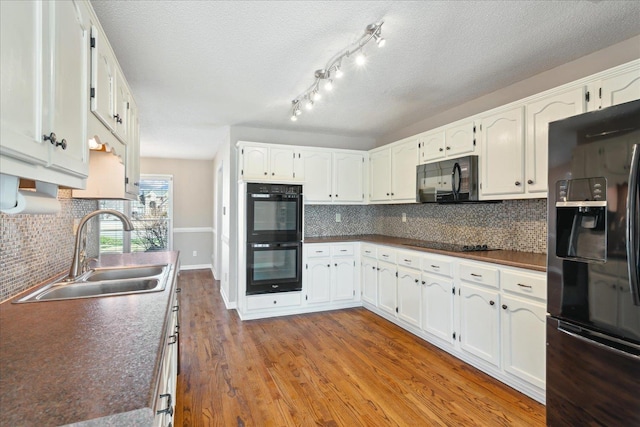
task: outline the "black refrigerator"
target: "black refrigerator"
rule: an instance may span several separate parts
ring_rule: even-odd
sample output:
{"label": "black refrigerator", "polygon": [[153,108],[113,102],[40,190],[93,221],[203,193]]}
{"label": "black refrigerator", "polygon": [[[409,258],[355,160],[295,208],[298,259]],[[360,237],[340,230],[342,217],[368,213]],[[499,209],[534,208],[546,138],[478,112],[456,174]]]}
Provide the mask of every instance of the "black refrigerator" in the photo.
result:
{"label": "black refrigerator", "polygon": [[639,274],[640,220],[639,216],[640,144],[640,100],[549,123],[548,257],[547,266],[548,290],[546,399],[547,407],[547,425],[553,426],[640,426],[640,295]]}

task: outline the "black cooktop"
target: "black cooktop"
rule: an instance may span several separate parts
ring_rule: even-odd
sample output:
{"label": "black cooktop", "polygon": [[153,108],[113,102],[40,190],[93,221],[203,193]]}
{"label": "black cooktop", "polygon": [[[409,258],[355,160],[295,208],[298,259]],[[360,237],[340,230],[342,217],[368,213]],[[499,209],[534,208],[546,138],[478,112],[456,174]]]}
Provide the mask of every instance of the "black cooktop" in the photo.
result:
{"label": "black cooktop", "polygon": [[483,251],[498,250],[494,248],[489,248],[487,244],[477,245],[466,245],[447,243],[439,242],[425,241],[423,242],[419,242],[408,244],[406,245],[411,246],[421,247],[425,248],[453,252],[466,252]]}

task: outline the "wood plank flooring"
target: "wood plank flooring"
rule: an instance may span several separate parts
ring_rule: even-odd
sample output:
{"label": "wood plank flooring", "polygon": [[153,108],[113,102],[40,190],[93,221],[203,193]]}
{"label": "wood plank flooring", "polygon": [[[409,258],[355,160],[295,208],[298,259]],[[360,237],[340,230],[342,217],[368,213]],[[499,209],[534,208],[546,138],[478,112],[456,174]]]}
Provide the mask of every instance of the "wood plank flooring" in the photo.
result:
{"label": "wood plank flooring", "polygon": [[543,426],[545,422],[545,407],[380,317],[362,308],[241,322],[234,310],[226,310],[219,293],[219,285],[208,270],[182,271],[179,278],[181,305],[181,372],[178,378],[175,426],[494,426]]}

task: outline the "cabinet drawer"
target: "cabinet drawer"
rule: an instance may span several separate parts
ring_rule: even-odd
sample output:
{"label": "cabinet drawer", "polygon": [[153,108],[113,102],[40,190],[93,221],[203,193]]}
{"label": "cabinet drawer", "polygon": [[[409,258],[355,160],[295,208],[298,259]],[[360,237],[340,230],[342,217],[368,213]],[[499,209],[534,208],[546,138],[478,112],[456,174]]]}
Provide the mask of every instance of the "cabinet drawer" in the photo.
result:
{"label": "cabinet drawer", "polygon": [[363,257],[367,257],[376,258],[377,256],[377,247],[374,245],[366,244],[362,244],[361,251],[361,253]]}
{"label": "cabinet drawer", "polygon": [[377,259],[383,261],[394,263],[396,262],[396,252],[393,250],[389,248],[385,247],[379,247],[377,251]]}
{"label": "cabinet drawer", "polygon": [[460,279],[470,282],[482,284],[496,288],[499,286],[499,270],[490,266],[475,264],[461,262],[459,265]]}
{"label": "cabinet drawer", "polygon": [[247,297],[247,306],[248,310],[253,310],[273,308],[296,306],[301,304],[301,292],[286,292],[284,293],[276,293],[261,295]]}
{"label": "cabinet drawer", "polygon": [[422,270],[426,272],[439,274],[445,276],[449,277],[453,277],[452,270],[453,266],[453,262],[445,259],[433,257],[427,257],[422,260]]}
{"label": "cabinet drawer", "polygon": [[411,268],[420,269],[421,265],[421,258],[419,254],[414,252],[397,252],[397,264]]}
{"label": "cabinet drawer", "polygon": [[330,257],[330,249],[331,249],[330,245],[320,244],[310,244],[306,246],[306,254],[307,258],[313,258]]}
{"label": "cabinet drawer", "polygon": [[354,244],[347,244],[343,245],[332,245],[331,248],[331,255],[335,257],[346,256],[353,256],[355,251],[354,248]]}
{"label": "cabinet drawer", "polygon": [[546,275],[529,274],[524,272],[508,271],[502,270],[502,285],[504,290],[518,294],[529,296],[545,300],[547,295],[546,290]]}

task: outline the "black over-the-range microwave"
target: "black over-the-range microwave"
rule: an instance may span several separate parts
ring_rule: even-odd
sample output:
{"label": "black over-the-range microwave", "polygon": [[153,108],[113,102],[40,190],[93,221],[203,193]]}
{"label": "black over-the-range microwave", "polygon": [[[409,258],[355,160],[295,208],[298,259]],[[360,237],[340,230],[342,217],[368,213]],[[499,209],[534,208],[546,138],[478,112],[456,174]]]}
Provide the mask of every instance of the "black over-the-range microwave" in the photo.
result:
{"label": "black over-the-range microwave", "polygon": [[470,156],[418,165],[416,175],[416,201],[424,203],[434,202],[439,203],[449,203],[472,202],[478,201],[478,156],[470,154]]}

